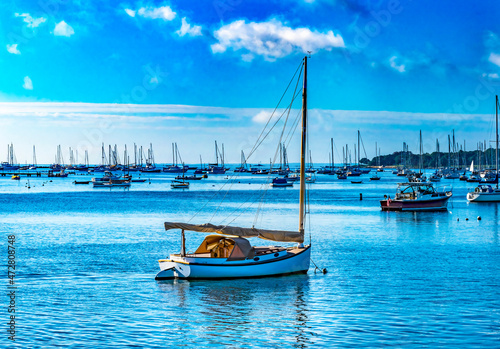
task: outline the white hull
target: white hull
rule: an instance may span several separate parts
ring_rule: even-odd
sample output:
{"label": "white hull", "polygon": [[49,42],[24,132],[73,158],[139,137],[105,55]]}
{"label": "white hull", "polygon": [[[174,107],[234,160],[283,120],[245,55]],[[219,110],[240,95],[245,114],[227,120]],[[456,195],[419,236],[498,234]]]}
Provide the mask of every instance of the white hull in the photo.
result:
{"label": "white hull", "polygon": [[496,191],[494,191],[490,193],[488,193],[482,192],[484,193],[469,192],[467,195],[467,200],[471,202],[500,202],[500,190]]}
{"label": "white hull", "polygon": [[227,261],[229,260],[225,258],[193,257],[188,256],[184,257],[177,255],[171,255],[170,260],[160,260],[159,263],[161,271],[155,276],[157,280],[177,278],[186,279],[212,279],[261,277],[283,275],[297,273],[305,273],[309,270],[311,248],[307,245],[305,248],[286,250],[259,256],[252,259]]}

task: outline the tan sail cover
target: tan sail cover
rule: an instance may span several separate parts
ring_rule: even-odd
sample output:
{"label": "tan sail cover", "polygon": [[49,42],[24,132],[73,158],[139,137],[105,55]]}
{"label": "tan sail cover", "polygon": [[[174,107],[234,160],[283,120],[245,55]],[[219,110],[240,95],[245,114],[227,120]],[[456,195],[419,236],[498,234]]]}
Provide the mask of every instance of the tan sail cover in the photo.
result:
{"label": "tan sail cover", "polygon": [[216,233],[229,236],[243,237],[247,238],[256,237],[267,240],[283,242],[295,242],[302,243],[304,240],[304,234],[297,231],[266,230],[262,229],[236,227],[232,226],[214,225],[209,223],[198,225],[186,223],[170,222],[165,222],[165,230],[180,229],[190,231],[209,233]]}

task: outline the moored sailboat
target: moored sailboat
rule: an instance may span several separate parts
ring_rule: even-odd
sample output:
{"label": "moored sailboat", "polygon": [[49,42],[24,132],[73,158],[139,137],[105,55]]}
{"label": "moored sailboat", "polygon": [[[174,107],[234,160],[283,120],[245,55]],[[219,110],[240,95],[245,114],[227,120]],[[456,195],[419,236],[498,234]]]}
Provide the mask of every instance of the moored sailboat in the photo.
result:
{"label": "moored sailboat", "polygon": [[[201,225],[173,222],[165,222],[165,230],[177,229],[181,230],[181,252],[177,254],[171,254],[169,259],[159,260],[160,271],[156,276],[157,280],[176,278],[189,279],[208,279],[260,277],[299,273],[307,273],[310,262],[311,245],[304,246],[305,202],[305,168],[307,113],[307,56],[303,61],[302,124],[300,172],[299,221],[299,231],[274,230],[251,228],[245,228],[223,225],[201,224]],[[194,253],[186,253],[185,238],[185,231],[190,231],[206,233],[216,233],[206,237]],[[272,246],[252,247],[247,238],[256,237],[266,240],[281,242],[294,242],[298,244],[293,247],[284,247]]]}
{"label": "moored sailboat", "polygon": [[467,193],[467,200],[470,202],[500,202],[500,190],[498,184],[499,157],[499,151],[498,116],[499,103],[498,96],[496,96],[495,107],[496,111],[495,113],[496,123],[495,121],[496,127],[495,142],[496,152],[495,173],[494,171],[495,176],[493,180],[489,181],[489,183],[495,183],[495,188],[489,185],[485,184],[481,184],[477,187]]}

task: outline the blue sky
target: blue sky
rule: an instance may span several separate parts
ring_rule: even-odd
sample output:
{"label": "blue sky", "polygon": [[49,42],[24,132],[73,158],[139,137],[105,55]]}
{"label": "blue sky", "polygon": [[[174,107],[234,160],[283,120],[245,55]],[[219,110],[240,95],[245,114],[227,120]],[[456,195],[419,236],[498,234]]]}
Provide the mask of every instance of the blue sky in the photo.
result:
{"label": "blue sky", "polygon": [[[454,129],[459,142],[465,140],[470,151],[477,142],[493,138],[494,95],[500,87],[500,4],[496,1],[467,2],[445,1],[355,1],[351,0],[265,1],[222,0],[204,1],[76,1],[47,0],[1,3],[0,8],[0,138],[4,144],[13,142],[19,162],[30,161],[32,144],[37,145],[39,162],[51,162],[58,146],[89,150],[92,163],[99,160],[100,142],[132,146],[134,142],[145,146],[152,141],[158,162],[170,161],[170,142],[177,142],[186,162],[197,162],[200,154],[207,161],[213,161],[213,140],[225,143],[228,161],[238,161],[241,149],[248,151],[306,51],[312,51],[309,67],[309,107],[311,111],[311,148],[316,162],[327,162],[330,136],[334,138],[339,152],[344,144],[355,145],[357,129],[361,130],[368,157],[374,156],[375,141],[385,154],[400,149],[405,140],[415,152],[418,148],[418,131],[422,128],[426,151],[433,151],[436,137],[446,149],[447,135]],[[257,153],[255,161],[269,161],[270,146]],[[6,158],[6,147],[0,147],[0,159]]]}

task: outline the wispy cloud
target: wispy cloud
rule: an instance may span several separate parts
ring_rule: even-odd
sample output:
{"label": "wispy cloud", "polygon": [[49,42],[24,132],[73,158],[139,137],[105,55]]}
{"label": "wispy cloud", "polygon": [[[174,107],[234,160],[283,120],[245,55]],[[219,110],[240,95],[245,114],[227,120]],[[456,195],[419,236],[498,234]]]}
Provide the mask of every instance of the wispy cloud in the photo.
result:
{"label": "wispy cloud", "polygon": [[21,13],[23,14],[16,13],[15,16],[23,18],[23,21],[27,23],[27,27],[30,28],[35,28],[39,26],[47,20],[45,17],[34,18],[28,13]]}
{"label": "wispy cloud", "polygon": [[176,12],[174,12],[170,6],[165,5],[160,7],[148,6],[138,8],[140,9],[134,10],[129,8],[125,8],[125,12],[131,17],[141,17],[149,19],[159,19],[165,21],[172,21],[176,16]]}
{"label": "wispy cloud", "polygon": [[186,17],[182,17],[182,23],[181,28],[175,33],[181,37],[188,35],[189,36],[201,36],[202,34],[202,27],[199,25],[192,25],[187,22]]}
{"label": "wispy cloud", "polygon": [[20,55],[21,53],[18,48],[17,49],[18,44],[14,44],[10,45],[9,44],[5,47],[7,47],[7,51],[12,54]]}
{"label": "wispy cloud", "polygon": [[73,28],[69,25],[68,25],[64,20],[56,24],[54,31],[54,35],[57,36],[62,36],[69,37],[75,33]]}
{"label": "wispy cloud", "polygon": [[136,12],[137,11],[133,10],[127,8],[125,9],[124,10],[128,16],[129,15],[130,17],[134,17],[136,16]]}
{"label": "wispy cloud", "polygon": [[492,52],[492,54],[491,52],[488,58],[488,61],[500,67],[500,54],[498,54]]}
{"label": "wispy cloud", "polygon": [[24,79],[24,81],[23,88],[27,90],[33,90],[33,85],[32,81],[29,76],[26,76]]}
{"label": "wispy cloud", "polygon": [[243,51],[242,53],[247,61],[254,55],[262,56],[268,60],[275,60],[297,52],[305,53],[309,51],[314,52],[321,50],[330,50],[334,48],[345,48],[343,39],[340,34],[336,34],[331,30],[325,32],[321,32],[304,27],[298,28],[291,28],[275,18],[265,22],[251,22],[247,23],[245,20],[238,20],[223,26],[214,32],[214,37],[219,41],[211,46],[212,53],[222,53],[228,50],[239,51]]}
{"label": "wispy cloud", "polygon": [[256,114],[252,119],[252,121],[257,122],[255,123],[263,124],[267,122],[271,117],[273,112],[264,110]]}
{"label": "wispy cloud", "polygon": [[402,73],[406,71],[406,67],[405,64],[397,64],[398,58],[397,56],[393,56],[389,59],[389,63],[390,67],[399,72]]}

